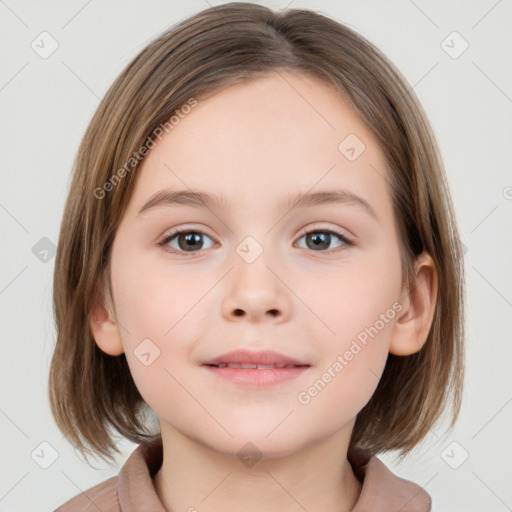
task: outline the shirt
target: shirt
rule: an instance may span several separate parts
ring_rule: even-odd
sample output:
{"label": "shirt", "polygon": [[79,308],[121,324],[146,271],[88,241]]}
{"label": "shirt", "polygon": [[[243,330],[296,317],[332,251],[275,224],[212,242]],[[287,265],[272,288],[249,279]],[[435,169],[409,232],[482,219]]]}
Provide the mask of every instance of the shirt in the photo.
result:
{"label": "shirt", "polygon": [[[53,512],[127,512],[167,512],[156,492],[152,479],[161,466],[163,459],[162,439],[160,435],[148,442],[140,445],[132,452],[122,467],[118,475],[96,485],[72,498]],[[361,493],[352,512],[431,512],[431,496],[417,484],[394,475],[378,457],[373,456],[368,458],[359,458],[357,463],[349,459],[356,475],[362,483]]]}

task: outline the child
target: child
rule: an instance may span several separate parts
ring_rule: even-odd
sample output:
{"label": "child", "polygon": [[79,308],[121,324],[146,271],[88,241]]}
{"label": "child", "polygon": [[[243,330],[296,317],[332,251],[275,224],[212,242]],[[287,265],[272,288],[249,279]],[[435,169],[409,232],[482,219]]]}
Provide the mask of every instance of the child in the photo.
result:
{"label": "child", "polygon": [[[126,68],[105,95],[82,140],[63,217],[54,276],[54,300],[58,337],[50,372],[50,400],[57,425],[80,451],[111,459],[114,451],[113,429],[138,445],[118,474],[66,502],[57,511],[317,511],[431,511],[430,495],[415,483],[396,477],[375,455],[394,449],[403,457],[421,441],[449,403],[453,405],[452,427],[459,413],[463,378],[463,266],[454,214],[435,140],[424,112],[403,77],[373,45],[348,28],[320,14],[305,10],[274,11],[251,3],[232,3],[210,8],[182,22],[147,46]],[[159,428],[150,428],[151,413],[158,417]]]}

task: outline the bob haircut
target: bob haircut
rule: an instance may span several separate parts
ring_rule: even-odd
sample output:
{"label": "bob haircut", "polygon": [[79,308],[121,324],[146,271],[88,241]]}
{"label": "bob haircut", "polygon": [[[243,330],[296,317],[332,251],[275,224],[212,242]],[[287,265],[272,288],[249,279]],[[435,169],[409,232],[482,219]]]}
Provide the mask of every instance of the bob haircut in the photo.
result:
{"label": "bob haircut", "polygon": [[439,279],[436,307],[428,338],[421,350],[409,356],[388,355],[385,369],[373,396],[358,414],[349,444],[349,456],[397,450],[402,459],[423,439],[450,402],[452,409],[451,429],[457,420],[461,406],[464,374],[464,278],[463,257],[451,200],[437,144],[426,116],[411,87],[391,62],[370,42],[347,27],[319,13],[300,9],[274,11],[261,5],[233,2],[204,10],[174,26],[151,42],[128,64],[106,93],[84,134],[74,162],[74,170],[61,224],[54,274],[54,309],[57,339],[49,374],[50,407],[59,428],[83,455],[92,451],[105,459],[114,460],[113,452],[120,452],[112,438],[113,430],[135,443],[142,443],[159,433],[148,430],[146,412],[152,413],[134,384],[125,355],[110,356],[97,347],[88,324],[93,303],[111,298],[110,257],[115,234],[132,194],[141,160],[138,151],[147,144],[156,130],[192,99],[283,70],[323,80],[347,100],[375,135],[388,163],[388,187],[399,233],[403,287],[412,287],[415,258],[424,250],[433,258]]}

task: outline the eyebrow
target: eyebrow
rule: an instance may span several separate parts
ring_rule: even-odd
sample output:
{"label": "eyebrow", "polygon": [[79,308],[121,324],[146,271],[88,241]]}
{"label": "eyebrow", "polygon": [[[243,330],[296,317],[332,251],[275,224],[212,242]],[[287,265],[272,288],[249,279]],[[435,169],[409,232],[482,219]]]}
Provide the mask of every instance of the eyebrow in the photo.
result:
{"label": "eyebrow", "polygon": [[[144,211],[163,206],[184,205],[202,208],[222,210],[227,210],[227,200],[222,196],[213,195],[209,193],[196,190],[181,190],[163,189],[152,196],[142,207],[137,215],[138,218]],[[344,190],[330,190],[310,193],[299,193],[295,195],[291,195],[279,204],[279,208],[289,211],[297,209],[329,204],[348,204],[357,206],[376,220],[378,220],[375,211],[365,199],[351,192]]]}

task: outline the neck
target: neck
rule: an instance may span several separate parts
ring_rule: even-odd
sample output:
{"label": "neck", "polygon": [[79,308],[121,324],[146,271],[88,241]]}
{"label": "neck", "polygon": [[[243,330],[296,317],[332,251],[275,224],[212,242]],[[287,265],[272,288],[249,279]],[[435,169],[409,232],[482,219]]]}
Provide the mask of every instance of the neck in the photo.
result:
{"label": "neck", "polygon": [[361,491],[361,484],[354,474],[346,456],[350,431],[342,431],[313,445],[302,448],[287,456],[269,458],[262,454],[263,458],[243,461],[235,455],[220,453],[187,437],[162,422],[163,464],[154,477],[155,490],[168,511],[239,512],[241,502],[245,512],[282,512],[302,510],[324,510],[328,512],[349,512],[354,507]]}

